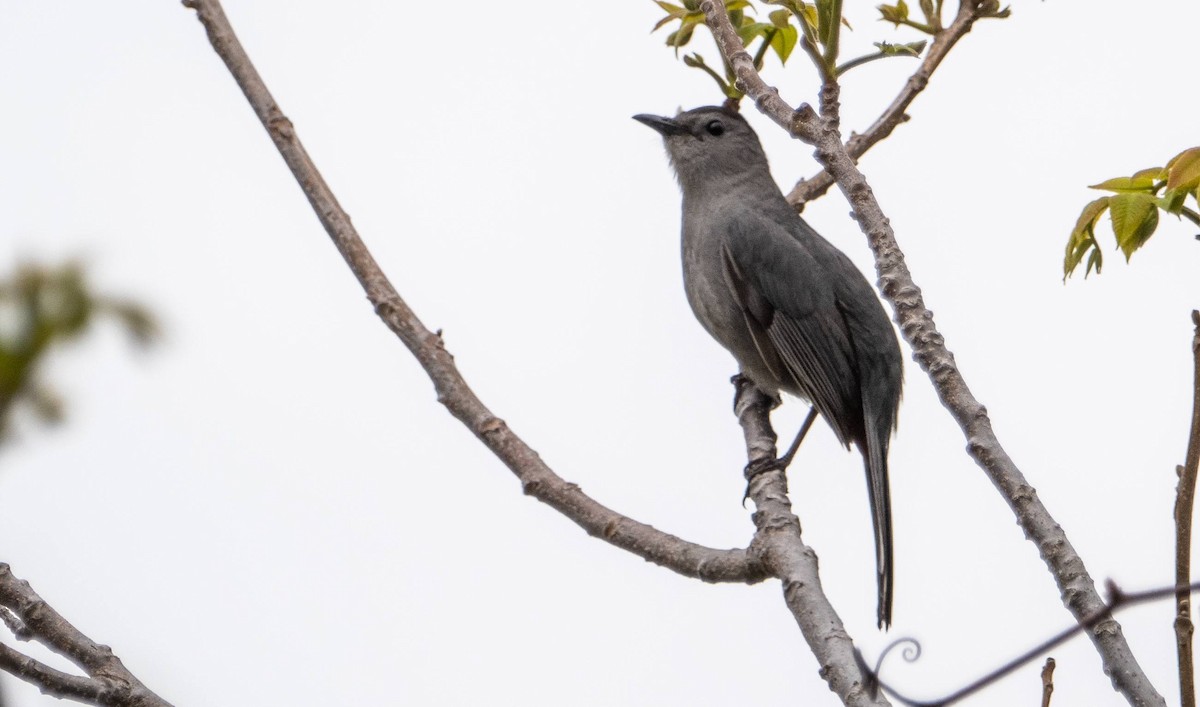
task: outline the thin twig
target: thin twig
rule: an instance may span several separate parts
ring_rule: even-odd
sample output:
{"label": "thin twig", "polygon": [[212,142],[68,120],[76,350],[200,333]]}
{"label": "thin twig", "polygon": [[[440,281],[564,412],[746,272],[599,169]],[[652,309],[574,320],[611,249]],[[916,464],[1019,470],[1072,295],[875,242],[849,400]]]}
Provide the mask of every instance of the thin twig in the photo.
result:
{"label": "thin twig", "polygon": [[[1027,538],[1035,544],[1059,587],[1061,599],[1078,621],[1105,606],[1079,555],[997,439],[984,406],[974,396],[957,367],[909,271],[891,225],[837,133],[837,82],[822,88],[822,107],[835,113],[819,116],[806,104],[795,110],[756,72],[726,16],[714,0],[705,0],[701,4],[719,47],[734,70],[739,88],[755,101],[756,107],[794,136],[814,146],[816,160],[835,177],[874,253],[881,292],[894,309],[895,318],[920,367],[929,375],[940,400],[962,429],[971,458],[984,470],[1010,506]],[[1166,705],[1133,656],[1117,622],[1110,619],[1100,622],[1090,634],[1115,689],[1137,706]]]}
{"label": "thin twig", "polygon": [[1192,310],[1192,318],[1195,329],[1192,345],[1194,361],[1193,408],[1189,438],[1184,465],[1177,469],[1179,479],[1174,514],[1176,529],[1176,584],[1179,589],[1176,595],[1176,615],[1174,626],[1176,638],[1181,707],[1195,707],[1194,663],[1192,642],[1194,629],[1190,611],[1190,592],[1186,591],[1190,578],[1190,566],[1193,506],[1198,472],[1200,472],[1200,311]]}
{"label": "thin twig", "polygon": [[52,668],[0,643],[0,668],[35,685],[44,693],[96,705],[116,707],[170,707],[169,703],[145,687],[124,665],[108,646],[97,644],[78,630],[34,592],[28,583],[13,576],[8,565],[0,562],[0,604],[12,613],[21,628],[18,636],[35,640],[60,655],[64,656],[87,673],[87,677],[76,676]]}
{"label": "thin twig", "polygon": [[[803,542],[799,520],[792,512],[785,474],[781,469],[774,468],[753,476],[747,493],[758,509],[753,517],[757,530],[750,547],[782,582],[784,600],[821,668],[821,675],[846,706],[880,706],[890,704],[880,692],[872,696],[866,674],[857,663],[853,642],[835,610],[823,592],[815,552]],[[774,461],[776,453],[776,436],[769,422],[769,411],[773,403],[745,378],[738,376],[733,380],[737,389],[734,407],[746,440],[748,461],[751,466]]]}
{"label": "thin twig", "polygon": [[[931,77],[944,58],[960,39],[968,33],[979,16],[977,3],[963,1],[954,20],[948,27],[936,33],[918,68],[907,80],[899,93],[892,102],[868,128],[861,133],[853,134],[846,144],[846,151],[855,162],[873,146],[890,135],[899,124],[908,120],[906,111],[913,101],[926,87]],[[800,211],[807,202],[824,194],[834,183],[834,179],[824,170],[810,178],[800,180],[787,195],[787,200]]]}
{"label": "thin twig", "polygon": [[434,384],[438,400],[494,453],[519,479],[525,492],[561,512],[591,535],[683,575],[711,582],[756,583],[769,577],[763,566],[744,549],[718,550],[691,543],[614,512],[584,494],[578,487],[555,474],[535,452],[477,398],[457,369],[439,334],[429,331],[392,286],[303,147],[290,121],[279,108],[235,35],[218,0],[183,0],[184,5],[195,10],[215,51],[225,63],[301,187],[329,236],[358,280],[379,317],[419,361]]}
{"label": "thin twig", "polygon": [[1050,707],[1052,694],[1054,690],[1053,675],[1056,665],[1055,661],[1053,657],[1048,657],[1046,660],[1041,672],[1042,692],[1042,696],[1041,707]]}

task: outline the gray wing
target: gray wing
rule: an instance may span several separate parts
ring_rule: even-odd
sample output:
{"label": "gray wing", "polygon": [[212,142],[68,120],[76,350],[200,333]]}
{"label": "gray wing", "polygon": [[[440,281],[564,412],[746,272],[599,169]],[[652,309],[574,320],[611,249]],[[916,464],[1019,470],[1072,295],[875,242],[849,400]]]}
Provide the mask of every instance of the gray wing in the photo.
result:
{"label": "gray wing", "polygon": [[863,440],[861,391],[847,322],[837,302],[831,274],[784,226],[762,217],[739,220],[732,225],[722,253],[726,280],[741,308],[756,345],[768,369],[793,392],[807,397],[836,432],[842,444]]}

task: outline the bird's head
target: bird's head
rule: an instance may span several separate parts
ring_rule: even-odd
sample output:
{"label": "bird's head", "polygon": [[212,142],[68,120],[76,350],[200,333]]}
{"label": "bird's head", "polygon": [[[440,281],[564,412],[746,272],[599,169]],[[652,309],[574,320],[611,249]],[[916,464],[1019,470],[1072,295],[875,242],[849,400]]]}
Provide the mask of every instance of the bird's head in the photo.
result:
{"label": "bird's head", "polygon": [[692,187],[710,184],[716,185],[750,176],[769,175],[766,158],[757,135],[738,113],[719,106],[707,106],[679,113],[673,118],[647,114],[635,115],[634,119],[654,129],[662,135],[669,158],[685,191]]}

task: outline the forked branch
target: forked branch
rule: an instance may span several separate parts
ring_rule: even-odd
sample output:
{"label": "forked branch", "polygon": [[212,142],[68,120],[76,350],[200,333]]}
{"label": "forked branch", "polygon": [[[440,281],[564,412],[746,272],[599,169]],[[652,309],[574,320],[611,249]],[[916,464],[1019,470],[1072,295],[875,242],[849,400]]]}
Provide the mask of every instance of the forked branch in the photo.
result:
{"label": "forked branch", "polygon": [[[821,88],[822,116],[806,105],[794,109],[760,78],[720,3],[704,0],[701,4],[720,50],[735,72],[738,87],[754,100],[757,108],[794,136],[814,146],[816,159],[834,178],[850,204],[875,256],[879,288],[893,309],[896,320],[920,367],[927,373],[943,405],[961,427],[970,457],[983,469],[1013,511],[1027,538],[1035,544],[1060,590],[1061,599],[1079,622],[1103,609],[1104,604],[1077,552],[997,439],[984,406],[974,397],[936,326],[911,275],[890,224],[866,180],[844,146],[838,128],[838,85],[834,79]],[[1134,706],[1166,704],[1147,678],[1129,648],[1116,621],[1110,618],[1097,623],[1089,635],[1115,688]]]}
{"label": "forked branch", "polygon": [[524,492],[553,507],[594,536],[680,574],[710,582],[756,583],[769,577],[764,567],[743,549],[720,550],[691,543],[614,512],[587,496],[576,486],[556,475],[533,450],[475,396],[444,346],[441,334],[429,331],[400,296],[373,257],[301,143],[290,121],[279,108],[233,31],[218,0],[183,0],[184,5],[195,10],[213,47],[228,68],[310,202],[318,218],[364,290],[376,313],[417,359],[432,380],[439,401],[477,437],[519,478]]}
{"label": "forked branch", "polygon": [[34,640],[69,660],[85,672],[85,676],[73,675],[51,667],[4,644],[0,644],[0,668],[38,687],[43,693],[59,698],[108,707],[170,707],[169,703],[144,686],[124,665],[108,646],[95,643],[72,625],[40,597],[26,582],[15,577],[7,564],[0,563],[0,611],[6,625],[19,640]]}
{"label": "forked branch", "polygon": [[[965,0],[960,3],[957,15],[950,25],[938,31],[915,72],[907,79],[901,90],[892,102],[868,128],[861,133],[853,133],[845,145],[846,153],[856,162],[873,146],[889,136],[897,126],[908,120],[907,109],[928,84],[933,74],[949,52],[971,29],[976,21],[981,18],[981,3]],[[828,171],[823,170],[811,178],[799,180],[787,196],[788,201],[799,210],[808,202],[826,193],[835,181]]]}
{"label": "forked branch", "polygon": [[[811,650],[821,666],[821,674],[833,692],[846,704],[854,707],[881,706],[890,704],[881,692],[871,693],[869,677],[856,660],[854,645],[840,618],[824,594],[818,572],[817,555],[802,540],[799,519],[793,514],[788,496],[786,474],[774,469],[755,475],[747,492],[757,508],[754,519],[757,530],[750,548],[782,582],[784,599]],[[747,380],[738,375],[734,380],[736,387],[735,412],[743,429],[750,465],[759,464],[776,459],[776,436],[769,422],[769,411],[773,403]]]}

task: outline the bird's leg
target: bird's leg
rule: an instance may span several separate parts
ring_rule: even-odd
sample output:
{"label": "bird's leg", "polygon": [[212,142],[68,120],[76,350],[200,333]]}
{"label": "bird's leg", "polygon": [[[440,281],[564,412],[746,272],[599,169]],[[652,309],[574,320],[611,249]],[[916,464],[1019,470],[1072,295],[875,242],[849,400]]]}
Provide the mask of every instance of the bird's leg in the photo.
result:
{"label": "bird's leg", "polygon": [[790,465],[800,446],[803,440],[814,423],[817,415],[816,407],[810,407],[810,410],[797,435],[784,456],[776,460],[779,469],[785,471]]}
{"label": "bird's leg", "polygon": [[814,423],[817,415],[816,407],[810,407],[810,411],[795,438],[784,455],[774,459],[763,459],[749,464],[745,467],[744,474],[747,481],[746,491],[743,500],[743,505],[749,496],[751,484],[754,478],[765,472],[775,470],[785,472],[794,458],[803,440]]}

